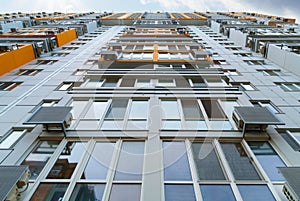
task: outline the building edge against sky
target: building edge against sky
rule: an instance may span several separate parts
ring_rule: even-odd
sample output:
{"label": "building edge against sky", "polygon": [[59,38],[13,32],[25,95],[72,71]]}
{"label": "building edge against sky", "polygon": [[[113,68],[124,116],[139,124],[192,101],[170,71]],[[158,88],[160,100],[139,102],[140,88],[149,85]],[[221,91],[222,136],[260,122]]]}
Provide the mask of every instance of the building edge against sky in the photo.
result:
{"label": "building edge against sky", "polygon": [[[93,12],[81,13],[24,13],[19,12],[0,14],[0,64],[2,75],[0,79],[0,178],[6,183],[0,183],[0,200],[150,200],[245,200],[299,200],[299,182],[293,178],[299,178],[300,156],[300,121],[298,117],[300,110],[299,50],[300,30],[294,19],[248,12],[219,12],[97,13]],[[17,53],[24,48],[31,48],[25,53]]]}

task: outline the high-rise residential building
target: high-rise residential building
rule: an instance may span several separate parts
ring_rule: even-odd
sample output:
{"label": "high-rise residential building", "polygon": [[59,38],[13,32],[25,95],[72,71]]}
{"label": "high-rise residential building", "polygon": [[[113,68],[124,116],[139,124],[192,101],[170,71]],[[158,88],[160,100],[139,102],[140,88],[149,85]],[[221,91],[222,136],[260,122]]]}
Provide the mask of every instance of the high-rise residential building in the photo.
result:
{"label": "high-rise residential building", "polygon": [[300,200],[300,77],[300,28],[294,19],[244,12],[218,12],[96,13],[92,12],[86,13],[19,13],[0,14],[0,57],[0,89],[0,201],[10,200],[93,201],[99,200],[110,201],[231,201],[236,200],[253,201]]}

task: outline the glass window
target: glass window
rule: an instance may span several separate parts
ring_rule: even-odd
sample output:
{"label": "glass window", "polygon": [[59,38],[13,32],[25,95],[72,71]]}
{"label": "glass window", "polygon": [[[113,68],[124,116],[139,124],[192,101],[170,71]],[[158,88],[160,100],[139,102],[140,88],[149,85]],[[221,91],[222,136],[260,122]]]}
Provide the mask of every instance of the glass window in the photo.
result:
{"label": "glass window", "polygon": [[99,125],[99,121],[93,120],[88,121],[86,120],[80,120],[77,126],[76,127],[77,130],[82,130],[80,129],[87,130],[95,130],[97,129]]}
{"label": "glass window", "polygon": [[234,176],[236,180],[260,180],[260,178],[255,168],[252,163],[252,162],[248,157],[244,149],[240,143],[222,143],[221,146]]}
{"label": "glass window", "polygon": [[185,99],[181,100],[182,107],[184,116],[186,120],[189,119],[198,119],[203,118],[203,115],[198,104],[197,100],[188,100]]}
{"label": "glass window", "polygon": [[281,134],[281,135],[288,144],[296,151],[300,151],[300,132],[293,132],[287,131],[279,134]]}
{"label": "glass window", "polygon": [[144,142],[122,142],[122,147],[120,151],[120,154],[117,166],[114,180],[142,180],[143,163],[144,159]]}
{"label": "glass window", "polygon": [[117,78],[109,78],[105,79],[105,81],[103,85],[103,87],[116,87],[117,85],[117,83],[119,79]]}
{"label": "glass window", "polygon": [[109,201],[140,201],[141,193],[141,185],[139,184],[113,184],[112,187],[110,195]]}
{"label": "glass window", "polygon": [[192,78],[191,80],[193,88],[194,87],[206,87],[206,83],[204,81],[201,77],[196,77],[198,78]]}
{"label": "glass window", "polygon": [[208,130],[206,123],[204,120],[187,120],[185,121],[186,125],[186,129],[191,130]]}
{"label": "glass window", "polygon": [[242,86],[244,90],[250,91],[254,91],[256,89],[250,84],[241,84],[241,86]]}
{"label": "glass window", "polygon": [[84,119],[101,119],[106,109],[107,105],[108,102],[106,101],[95,101],[94,103],[93,101],[87,113],[85,114]]}
{"label": "glass window", "polygon": [[73,100],[71,105],[72,107],[72,112],[71,110],[72,116],[74,119],[78,119],[79,116],[85,107],[87,103],[87,101],[77,101]]}
{"label": "glass window", "polygon": [[103,130],[122,130],[123,126],[123,120],[117,120],[107,119],[103,121],[101,128]]}
{"label": "glass window", "polygon": [[143,130],[147,129],[147,121],[145,120],[128,120],[127,122],[126,129],[129,130]]}
{"label": "glass window", "polygon": [[275,199],[267,186],[268,185],[251,185],[247,184],[249,185],[238,185],[238,188],[243,199],[243,201],[254,201],[252,200],[259,201],[275,201]]}
{"label": "glass window", "polygon": [[70,200],[73,201],[98,201],[102,200],[103,193],[105,188],[105,184],[88,184],[84,183],[86,184],[77,184],[75,188],[72,193]]}
{"label": "glass window", "polygon": [[198,178],[201,180],[224,180],[226,179],[223,172],[219,159],[216,154],[213,145],[210,143],[193,143],[192,146],[193,155],[195,163],[197,168]]}
{"label": "glass window", "polygon": [[152,85],[151,84],[151,80],[150,79],[144,80],[138,79],[136,83],[136,87],[151,87]]}
{"label": "glass window", "polygon": [[6,137],[0,142],[0,149],[8,149],[12,147],[10,146],[12,146],[22,137],[25,132],[25,130],[21,130],[23,131],[13,131]]}
{"label": "glass window", "polygon": [[228,120],[210,120],[209,123],[213,131],[214,130],[233,130],[233,128],[231,124]]}
{"label": "glass window", "polygon": [[31,173],[30,178],[32,180],[36,179],[50,158],[56,149],[60,141],[40,141],[35,147],[32,151],[22,163],[22,165],[28,165]]}
{"label": "glass window", "polygon": [[57,89],[60,91],[65,91],[70,89],[73,84],[74,83],[64,83]]}
{"label": "glass window", "polygon": [[203,200],[204,201],[234,201],[236,200],[231,188],[230,185],[215,184],[211,185],[210,184],[208,185],[200,185],[201,192]]}
{"label": "glass window", "polygon": [[85,87],[88,88],[97,88],[101,87],[102,83],[103,85],[104,80],[92,80],[94,79],[90,80],[86,83]]}
{"label": "glass window", "polygon": [[173,79],[169,80],[158,80],[157,86],[166,87],[175,87],[176,85]]}
{"label": "glass window", "polygon": [[163,142],[163,148],[164,168],[164,181],[173,180],[189,181],[192,179],[191,176],[189,164],[187,155],[186,150],[185,143],[183,142],[177,142],[172,141],[168,142]]}
{"label": "glass window", "polygon": [[223,111],[217,100],[211,99],[207,99],[209,100],[202,100],[202,103],[206,112],[207,116],[211,119],[215,118],[220,119],[226,119],[226,116]]}
{"label": "glass window", "polygon": [[115,145],[115,143],[101,142],[97,142],[91,154],[90,158],[81,178],[82,179],[100,179],[105,180],[106,178],[107,172],[110,167],[111,160]]}
{"label": "glass window", "polygon": [[165,189],[165,201],[195,201],[196,199],[194,191],[193,185],[183,184],[165,184],[164,191]]}
{"label": "glass window", "polygon": [[111,104],[105,116],[105,118],[114,119],[123,119],[126,111],[128,100],[129,99],[114,99]]}
{"label": "glass window", "polygon": [[169,130],[180,130],[181,128],[181,121],[179,120],[163,120],[162,123],[162,129]]}
{"label": "glass window", "polygon": [[278,113],[279,112],[277,108],[271,103],[269,102],[253,101],[252,104],[257,107],[265,107],[271,112],[274,114]]}
{"label": "glass window", "polygon": [[129,118],[132,119],[147,119],[148,115],[148,101],[146,100],[133,100],[131,106],[129,114]]}
{"label": "glass window", "polygon": [[63,198],[68,186],[68,184],[62,183],[41,183],[35,192],[30,200],[33,201],[42,201],[40,200],[49,201],[58,201],[63,199],[61,198]]}
{"label": "glass window", "polygon": [[177,100],[161,100],[162,113],[162,117],[165,119],[180,119],[179,113],[179,109]]}
{"label": "glass window", "polygon": [[268,142],[248,142],[249,145],[258,160],[270,179],[270,180],[275,181],[284,181],[284,179],[277,168],[278,167],[285,167],[285,165],[281,159],[273,149]]}
{"label": "glass window", "polygon": [[81,156],[85,151],[86,150],[85,145],[87,143],[77,142],[68,142],[66,146],[55,163],[47,177],[49,179],[70,179],[81,157]]}

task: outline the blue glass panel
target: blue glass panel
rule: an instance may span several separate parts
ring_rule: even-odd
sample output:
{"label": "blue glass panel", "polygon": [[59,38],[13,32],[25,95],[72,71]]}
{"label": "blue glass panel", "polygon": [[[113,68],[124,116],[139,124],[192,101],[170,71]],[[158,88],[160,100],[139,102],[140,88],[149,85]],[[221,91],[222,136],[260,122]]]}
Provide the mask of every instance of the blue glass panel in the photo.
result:
{"label": "blue glass panel", "polygon": [[183,142],[163,142],[163,146],[164,166],[164,178],[166,181],[169,180],[183,180],[181,181],[188,180],[192,180],[190,170],[188,159],[187,157],[185,143]]}
{"label": "blue glass panel", "polygon": [[267,186],[268,185],[238,185],[238,188],[243,199],[243,201],[275,201],[275,199]]}
{"label": "blue glass panel", "polygon": [[165,187],[165,201],[196,201],[193,185],[177,184],[166,184]]}
{"label": "blue glass panel", "polygon": [[231,188],[230,185],[200,185],[201,192],[203,199],[203,201],[234,201],[236,200]]}
{"label": "blue glass panel", "polygon": [[93,201],[102,200],[103,193],[105,188],[105,184],[77,184],[71,195],[70,201]]}

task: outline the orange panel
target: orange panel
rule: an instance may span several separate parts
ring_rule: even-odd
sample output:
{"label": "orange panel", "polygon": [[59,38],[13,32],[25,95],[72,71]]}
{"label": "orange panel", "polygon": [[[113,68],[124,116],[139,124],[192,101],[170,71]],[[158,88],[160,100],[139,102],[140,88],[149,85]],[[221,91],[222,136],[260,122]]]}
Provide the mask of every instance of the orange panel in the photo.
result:
{"label": "orange panel", "polygon": [[67,43],[71,42],[71,41],[76,39],[77,38],[76,31],[74,28],[69,30],[68,30],[57,34],[56,37],[57,41],[57,45],[58,47],[62,46]]}
{"label": "orange panel", "polygon": [[0,54],[0,75],[2,75],[15,69],[22,65],[35,59],[34,51],[32,45],[22,45],[20,48],[9,52],[7,52]]}

